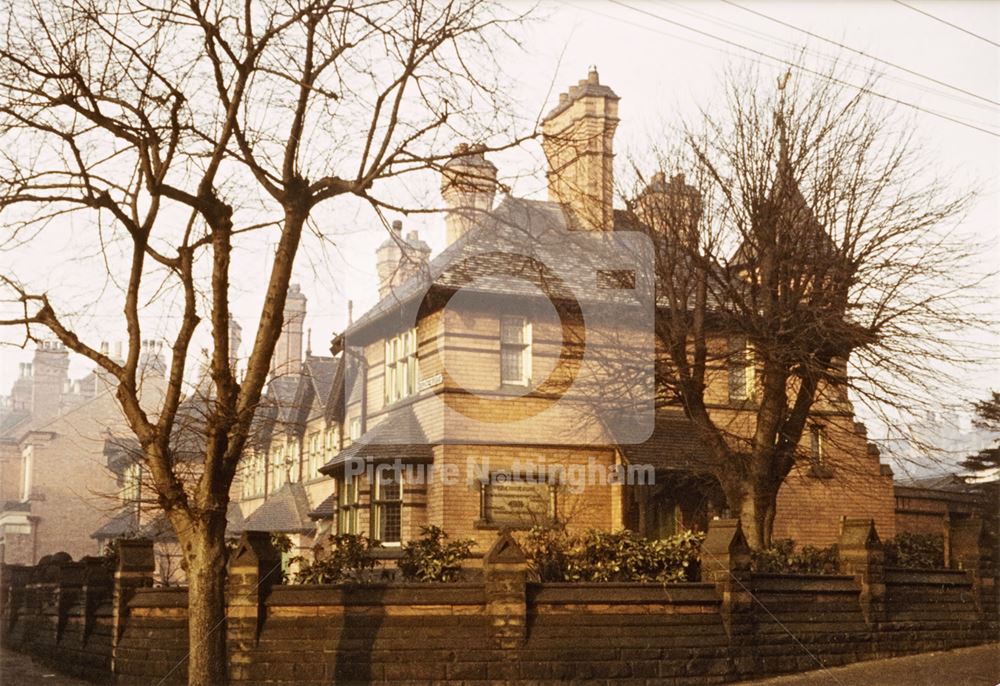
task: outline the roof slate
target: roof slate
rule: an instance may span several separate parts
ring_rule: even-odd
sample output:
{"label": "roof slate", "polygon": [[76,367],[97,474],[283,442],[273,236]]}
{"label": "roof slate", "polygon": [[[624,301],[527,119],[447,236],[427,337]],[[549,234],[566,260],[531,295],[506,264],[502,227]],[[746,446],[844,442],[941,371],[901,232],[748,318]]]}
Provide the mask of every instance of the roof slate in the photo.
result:
{"label": "roof slate", "polygon": [[335,512],[336,500],[335,494],[331,494],[312,510],[308,514],[309,518],[313,520],[323,520],[332,519]]}
{"label": "roof slate", "polygon": [[417,462],[429,462],[433,460],[433,450],[422,427],[411,406],[406,406],[388,414],[384,419],[369,430],[362,437],[340,452],[318,471],[325,474],[333,474],[348,461],[361,460],[368,462],[381,462],[399,460],[406,463]]}
{"label": "roof slate", "polygon": [[134,506],[128,506],[114,516],[106,523],[91,534],[90,537],[96,539],[113,539],[128,536],[134,536],[140,534],[140,528],[138,524],[138,513],[136,507]]}
{"label": "roof slate", "polygon": [[633,445],[623,445],[622,449],[630,464],[650,464],[657,471],[683,470],[687,471],[704,472],[712,468],[713,463],[705,447],[698,437],[693,423],[680,412],[662,411],[657,414],[652,435],[644,443]]}
{"label": "roof slate", "polygon": [[302,485],[298,483],[286,483],[257,509],[252,512],[238,528],[234,529],[235,532],[251,531],[265,531],[275,533],[306,533],[314,531],[315,526],[309,519],[310,508],[307,495]]}
{"label": "roof slate", "polygon": [[[603,240],[614,246],[614,234],[574,230],[574,220],[559,203],[528,200],[508,196],[469,231],[430,261],[424,271],[395,288],[346,330],[344,335],[349,338],[376,321],[408,304],[422,299],[432,285],[449,290],[465,289],[489,294],[538,297],[542,289],[550,299],[593,299],[601,302],[634,303],[633,295],[613,289],[586,288],[582,286],[596,281],[596,271],[605,266],[590,248],[594,241]],[[615,212],[616,230],[632,230],[626,213]],[[574,250],[570,237],[579,236],[581,244]],[[512,259],[512,254],[523,255],[524,259]],[[401,313],[403,319],[413,314]]]}

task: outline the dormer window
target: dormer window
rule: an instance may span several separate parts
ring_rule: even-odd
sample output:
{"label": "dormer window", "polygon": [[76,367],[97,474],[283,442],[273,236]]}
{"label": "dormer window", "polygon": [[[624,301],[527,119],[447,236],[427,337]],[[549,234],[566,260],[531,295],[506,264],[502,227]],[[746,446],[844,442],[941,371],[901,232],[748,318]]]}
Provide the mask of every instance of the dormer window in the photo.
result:
{"label": "dormer window", "polygon": [[384,398],[385,405],[390,404],[414,394],[416,390],[418,371],[416,328],[413,328],[385,341]]}
{"label": "dormer window", "polygon": [[531,376],[531,325],[524,317],[506,316],[500,319],[501,379],[501,385],[529,385]]}

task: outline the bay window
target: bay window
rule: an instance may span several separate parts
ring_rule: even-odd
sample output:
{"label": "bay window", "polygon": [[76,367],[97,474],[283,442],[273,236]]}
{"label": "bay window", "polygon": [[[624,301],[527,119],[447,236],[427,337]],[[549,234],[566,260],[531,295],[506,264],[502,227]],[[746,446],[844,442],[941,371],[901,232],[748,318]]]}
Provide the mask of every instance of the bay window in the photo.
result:
{"label": "bay window", "polygon": [[338,509],[337,518],[337,534],[357,534],[359,528],[358,513],[360,509],[360,479],[356,477],[349,478],[341,477],[336,480]]}
{"label": "bay window", "polygon": [[380,465],[375,472],[375,481],[374,496],[372,504],[373,514],[373,523],[372,528],[373,538],[379,540],[383,545],[390,546],[399,545],[401,541],[402,488],[400,471],[389,465]]}

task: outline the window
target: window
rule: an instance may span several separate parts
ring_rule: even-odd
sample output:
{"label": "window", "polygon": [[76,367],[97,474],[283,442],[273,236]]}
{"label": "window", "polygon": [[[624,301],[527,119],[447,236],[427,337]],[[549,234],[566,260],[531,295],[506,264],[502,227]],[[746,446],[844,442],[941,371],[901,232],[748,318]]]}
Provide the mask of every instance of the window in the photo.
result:
{"label": "window", "polygon": [[412,395],[416,392],[418,374],[417,341],[416,329],[412,329],[385,341],[384,402],[387,405]]}
{"label": "window", "polygon": [[360,439],[362,433],[361,428],[361,419],[356,417],[350,421],[348,437],[345,443],[345,447]]}
{"label": "window", "polygon": [[730,351],[728,359],[728,375],[729,397],[730,401],[743,401],[753,398],[755,383],[755,371],[752,347],[745,338],[730,339],[729,347]]}
{"label": "window", "polygon": [[128,465],[125,470],[123,476],[122,500],[123,504],[139,503],[140,495],[140,485],[141,465],[135,462]]}
{"label": "window", "polygon": [[382,464],[376,470],[375,497],[373,501],[373,510],[374,522],[373,529],[374,537],[384,545],[391,546],[401,544],[401,521],[402,501],[401,472],[390,465]]}
{"label": "window", "polygon": [[356,477],[351,478],[341,477],[336,480],[338,509],[337,526],[337,534],[358,534],[358,514],[360,507],[360,479]]}
{"label": "window", "polygon": [[308,445],[308,453],[306,481],[312,480],[318,477],[318,471],[323,463],[323,448],[321,442],[321,433],[317,431],[310,434]]}
{"label": "window", "polygon": [[290,482],[294,482],[298,480],[301,467],[301,452],[299,446],[299,440],[293,439],[288,445],[288,450],[285,464],[286,480]]}
{"label": "window", "polygon": [[253,493],[257,495],[263,494],[266,484],[266,454],[262,453],[257,453],[254,458]]}
{"label": "window", "polygon": [[21,501],[26,502],[30,499],[33,485],[32,481],[33,477],[33,464],[34,460],[33,451],[33,446],[28,445],[22,450],[22,461],[23,473]]}
{"label": "window", "polygon": [[502,317],[500,323],[501,367],[501,384],[529,385],[531,372],[531,331],[530,324],[522,317]]}
{"label": "window", "polygon": [[286,480],[287,475],[286,468],[286,446],[275,449],[270,471],[271,479],[269,491],[274,492],[283,486]]}
{"label": "window", "polygon": [[822,426],[814,424],[810,428],[810,455],[813,466],[819,468],[823,468],[825,464],[824,444]]}

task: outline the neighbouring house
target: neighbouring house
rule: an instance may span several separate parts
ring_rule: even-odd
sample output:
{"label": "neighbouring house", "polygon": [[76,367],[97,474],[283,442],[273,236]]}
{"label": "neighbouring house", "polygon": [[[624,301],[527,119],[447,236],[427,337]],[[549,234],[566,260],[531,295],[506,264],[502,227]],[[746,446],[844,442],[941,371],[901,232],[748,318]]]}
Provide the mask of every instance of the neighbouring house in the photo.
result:
{"label": "neighbouring house", "polygon": [[[155,570],[154,579],[157,586],[173,586],[183,584],[187,579],[177,538],[159,505],[148,470],[142,460],[139,445],[134,437],[110,436],[105,441],[104,452],[108,471],[115,479],[119,495],[116,510],[101,526],[90,534],[102,553],[115,554],[111,547],[119,539],[148,539],[153,542]],[[243,530],[243,518],[238,502],[232,501],[227,512],[227,538],[234,542]],[[200,456],[180,450],[180,454],[195,468],[190,471],[191,476],[196,474]],[[181,407],[179,413],[181,417],[191,416],[192,402],[189,398]],[[190,423],[181,422],[190,428]]]}
{"label": "neighbouring house", "polygon": [[271,365],[271,376],[255,419],[255,427],[233,491],[245,518],[238,530],[265,531],[288,538],[290,546],[287,557],[309,556],[313,548],[330,529],[330,515],[316,515],[322,504],[332,496],[334,486],[318,469],[341,449],[343,417],[342,387],[335,378],[345,372],[333,357],[315,356],[308,347],[303,358],[303,322],[306,316],[307,300],[298,285],[292,285],[286,304],[283,327]]}
{"label": "neighbouring house", "polygon": [[[122,489],[130,487],[108,470],[105,450],[109,437],[128,435],[129,429],[107,378],[94,372],[77,381],[68,380],[69,353],[61,343],[43,340],[35,351],[34,362],[24,366],[0,417],[0,469],[0,561],[10,564],[34,564],[43,556],[62,551],[75,557],[100,554],[101,546],[90,534],[117,518]],[[164,366],[159,346],[149,341],[143,343],[141,362],[141,402],[149,409],[157,409],[164,390]]]}

